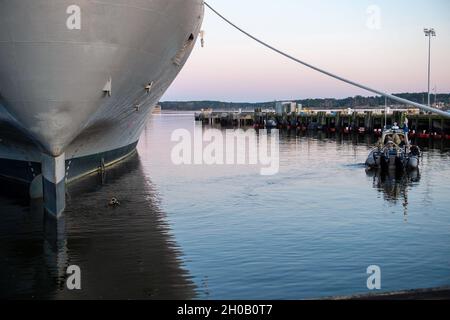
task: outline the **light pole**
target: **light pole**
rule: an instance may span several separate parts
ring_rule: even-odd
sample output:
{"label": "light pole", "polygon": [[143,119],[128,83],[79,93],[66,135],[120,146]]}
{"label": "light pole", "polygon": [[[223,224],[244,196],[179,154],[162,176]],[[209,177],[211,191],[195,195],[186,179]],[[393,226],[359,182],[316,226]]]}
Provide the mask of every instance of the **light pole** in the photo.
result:
{"label": "light pole", "polygon": [[436,32],[435,32],[434,28],[425,28],[424,30],[425,36],[429,38],[428,57],[428,106],[431,107],[430,88],[430,82],[431,62],[431,38],[436,36]]}

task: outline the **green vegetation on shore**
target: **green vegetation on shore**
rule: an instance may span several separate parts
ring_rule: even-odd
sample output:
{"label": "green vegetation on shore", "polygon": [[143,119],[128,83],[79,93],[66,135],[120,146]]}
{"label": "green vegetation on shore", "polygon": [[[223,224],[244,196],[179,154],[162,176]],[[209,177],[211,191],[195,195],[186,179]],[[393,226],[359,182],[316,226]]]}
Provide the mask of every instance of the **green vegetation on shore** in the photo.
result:
{"label": "green vegetation on shore", "polygon": [[[385,102],[385,98],[378,96],[365,97],[359,96],[340,99],[329,98],[323,99],[308,99],[292,100],[308,108],[321,109],[326,109],[368,107],[376,107],[383,106]],[[238,109],[240,108],[244,110],[248,109],[252,110],[256,108],[260,108],[265,109],[274,107],[274,101],[258,103],[235,103],[215,101],[190,101],[186,102],[174,101],[160,102],[160,104],[164,110],[181,110],[192,111],[210,108],[216,110]],[[419,103],[427,103],[427,93],[403,93],[394,95]],[[438,94],[436,98],[439,103],[443,103],[448,110],[450,103],[450,94]],[[435,96],[433,93],[431,101],[433,103],[435,102]]]}

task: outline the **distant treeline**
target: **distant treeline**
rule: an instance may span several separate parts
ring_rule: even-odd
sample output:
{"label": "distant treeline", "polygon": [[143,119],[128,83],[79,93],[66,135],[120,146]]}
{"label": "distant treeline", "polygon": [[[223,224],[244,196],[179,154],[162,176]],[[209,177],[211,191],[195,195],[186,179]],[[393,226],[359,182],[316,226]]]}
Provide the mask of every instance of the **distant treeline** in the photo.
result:
{"label": "distant treeline", "polygon": [[[385,103],[385,98],[378,96],[365,97],[361,96],[355,96],[342,99],[326,98],[328,99],[311,99],[293,100],[296,102],[303,105],[304,107],[318,109],[336,109],[345,108],[368,107],[374,107],[383,106]],[[193,111],[210,108],[215,110],[240,109],[245,110],[259,108],[266,109],[275,107],[275,102],[251,103],[232,103],[216,101],[200,101],[178,102],[168,102],[160,102],[160,104],[164,110],[178,110]],[[427,102],[427,93],[402,93],[400,94],[395,94],[396,96],[416,102],[426,104]],[[443,103],[447,106],[450,106],[450,94],[438,94],[436,98],[438,102]],[[431,98],[431,102],[434,103],[435,99],[434,93]],[[396,102],[390,101],[388,99],[388,104],[397,104]]]}

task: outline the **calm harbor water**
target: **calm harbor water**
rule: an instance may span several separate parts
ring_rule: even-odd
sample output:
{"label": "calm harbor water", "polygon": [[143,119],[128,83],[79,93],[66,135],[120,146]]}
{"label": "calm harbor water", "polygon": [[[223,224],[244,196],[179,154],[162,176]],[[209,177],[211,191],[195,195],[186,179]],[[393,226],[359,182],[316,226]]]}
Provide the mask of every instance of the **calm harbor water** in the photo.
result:
{"label": "calm harbor water", "polygon": [[[2,182],[0,197],[0,297],[22,298],[117,298],[158,299],[162,298],[233,299],[296,299],[368,293],[366,268],[371,265],[379,265],[382,271],[382,291],[422,288],[450,285],[450,145],[426,142],[420,172],[402,176],[367,173],[363,164],[373,142],[370,136],[341,136],[280,134],[280,173],[273,176],[260,176],[258,166],[175,166],[171,160],[172,143],[171,134],[175,129],[184,128],[193,132],[194,114],[162,114],[151,119],[141,139],[137,155],[108,171],[104,177],[92,176],[70,187],[67,212],[63,223],[57,228],[49,221],[43,223],[41,203],[33,203],[31,208],[20,192]],[[65,289],[66,267],[74,264],[80,266],[82,273],[82,290],[75,292]],[[116,208],[107,207],[112,196],[121,200],[121,206]]]}

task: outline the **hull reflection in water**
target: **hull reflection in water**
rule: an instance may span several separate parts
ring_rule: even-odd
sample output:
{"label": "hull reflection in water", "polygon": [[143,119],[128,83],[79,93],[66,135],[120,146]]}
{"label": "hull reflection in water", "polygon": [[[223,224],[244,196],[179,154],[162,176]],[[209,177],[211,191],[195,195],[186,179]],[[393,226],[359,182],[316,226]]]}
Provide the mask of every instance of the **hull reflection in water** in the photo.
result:
{"label": "hull reflection in water", "polygon": [[[156,192],[143,173],[139,157],[135,154],[132,158],[110,170],[103,177],[91,176],[70,187],[66,219],[56,228],[52,224],[54,220],[44,219],[42,212],[42,203],[34,203],[29,210],[26,203],[15,203],[11,201],[6,206],[6,199],[11,199],[11,195],[4,192],[0,195],[2,206],[2,220],[0,240],[0,252],[2,259],[0,263],[0,297],[9,298],[93,299],[195,299],[195,288],[187,272],[183,269],[179,252],[171,236],[163,214],[159,207]],[[82,278],[82,291],[69,291],[66,287],[66,270],[69,265],[76,265],[81,268]],[[117,197],[121,204],[117,207],[107,206],[111,197]]]}
{"label": "hull reflection in water", "polygon": [[419,169],[410,171],[401,171],[401,172],[394,170],[385,171],[379,170],[376,171],[372,170],[366,170],[367,175],[373,177],[373,187],[383,194],[383,196],[386,201],[395,205],[401,200],[405,218],[408,214],[408,193],[409,189],[418,185],[421,177]]}

